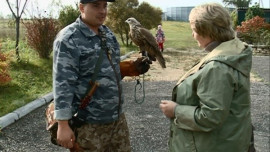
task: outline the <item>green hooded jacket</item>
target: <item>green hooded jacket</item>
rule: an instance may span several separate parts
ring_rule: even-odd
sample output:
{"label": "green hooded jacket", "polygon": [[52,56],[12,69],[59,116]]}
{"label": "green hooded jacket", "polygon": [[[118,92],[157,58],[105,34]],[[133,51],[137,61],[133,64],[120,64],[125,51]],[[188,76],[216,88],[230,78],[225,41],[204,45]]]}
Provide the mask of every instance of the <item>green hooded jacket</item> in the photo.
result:
{"label": "green hooded jacket", "polygon": [[247,152],[250,142],[252,129],[251,125],[250,104],[250,73],[252,61],[252,53],[251,49],[238,39],[234,39],[223,43],[222,43],[207,55],[185,75],[181,78],[173,90],[172,100],[178,104],[175,109],[175,118],[171,121],[169,145],[170,152]]}

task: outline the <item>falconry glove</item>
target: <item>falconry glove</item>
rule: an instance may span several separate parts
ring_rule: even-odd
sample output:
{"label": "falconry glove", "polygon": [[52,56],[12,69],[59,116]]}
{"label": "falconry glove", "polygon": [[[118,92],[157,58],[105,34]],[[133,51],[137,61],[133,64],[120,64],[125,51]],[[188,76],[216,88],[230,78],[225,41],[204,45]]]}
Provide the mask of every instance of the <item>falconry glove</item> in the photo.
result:
{"label": "falconry glove", "polygon": [[151,63],[152,65],[152,61],[147,57],[141,57],[137,58],[134,62],[133,60],[128,61],[124,61],[120,62],[120,68],[122,79],[125,76],[140,76],[138,75],[146,73],[149,70],[150,66]]}
{"label": "falconry glove", "polygon": [[134,65],[139,73],[142,74],[146,73],[149,69],[150,68],[150,64],[152,64],[152,61],[147,57],[139,57],[141,58],[136,58],[138,59],[134,61]]}

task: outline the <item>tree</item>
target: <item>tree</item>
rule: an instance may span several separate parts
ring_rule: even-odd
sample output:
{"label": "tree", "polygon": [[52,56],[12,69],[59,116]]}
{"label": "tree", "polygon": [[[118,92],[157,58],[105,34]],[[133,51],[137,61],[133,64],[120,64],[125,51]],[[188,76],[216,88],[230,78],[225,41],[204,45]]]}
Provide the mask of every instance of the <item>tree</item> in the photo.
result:
{"label": "tree", "polygon": [[60,23],[61,27],[64,27],[72,23],[77,19],[80,14],[80,12],[78,8],[78,5],[75,6],[77,6],[76,10],[74,7],[70,6],[64,6],[62,10],[61,8],[60,14],[58,20]]}
{"label": "tree", "polygon": [[241,7],[249,7],[249,4],[253,1],[251,0],[223,0],[223,3],[227,5],[232,5],[238,8]]}
{"label": "tree", "polygon": [[136,11],[137,12],[139,21],[142,23],[145,28],[150,29],[158,27],[156,26],[160,24],[161,24],[162,16],[162,10],[158,9],[160,8],[155,8],[150,5],[150,4],[146,2],[142,2],[144,3],[141,3]]}
{"label": "tree", "polygon": [[110,3],[109,5],[108,18],[106,22],[104,23],[107,24],[115,33],[119,34],[121,40],[124,45],[128,46],[129,44],[129,39],[128,35],[129,31],[129,27],[127,23],[124,21],[130,17],[135,17],[136,19],[135,12],[135,8],[137,8],[139,4],[138,0],[118,0],[113,3]]}
{"label": "tree", "polygon": [[255,3],[255,5],[249,8],[248,9],[245,15],[245,20],[248,20],[253,18],[257,16],[262,17],[264,16],[264,12],[262,8],[261,9],[258,3]]}
{"label": "tree", "polygon": [[19,45],[20,28],[20,20],[26,6],[28,0],[25,0],[25,2],[22,8],[21,12],[19,12],[20,10],[20,6],[21,2],[20,4],[21,1],[16,0],[16,15],[14,12],[9,1],[10,0],[6,0],[7,3],[11,11],[14,18],[15,18],[16,24],[16,42],[15,47],[16,49],[17,61],[21,60],[20,59],[18,44]]}
{"label": "tree", "polygon": [[133,17],[137,19],[145,28],[150,29],[151,29],[161,23],[161,19],[162,11],[149,5],[148,3],[143,2],[140,6],[138,0],[118,0],[109,5],[108,18],[105,24],[107,24],[115,33],[119,34],[121,40],[123,44],[127,46],[131,45],[131,41],[128,35],[129,31],[129,27],[127,23],[124,22],[128,19],[128,18]]}

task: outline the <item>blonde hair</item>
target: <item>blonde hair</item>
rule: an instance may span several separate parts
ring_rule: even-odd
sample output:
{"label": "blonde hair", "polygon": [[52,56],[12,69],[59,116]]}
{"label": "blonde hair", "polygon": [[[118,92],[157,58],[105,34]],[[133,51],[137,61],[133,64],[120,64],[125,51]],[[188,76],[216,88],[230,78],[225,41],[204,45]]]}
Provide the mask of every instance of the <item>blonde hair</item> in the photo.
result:
{"label": "blonde hair", "polygon": [[195,32],[203,37],[208,36],[213,40],[221,42],[227,41],[232,39],[235,37],[235,33],[232,27],[232,23],[231,18],[228,11],[222,6],[216,3],[210,3],[206,4],[200,5],[191,10],[189,17],[190,24],[194,24],[195,26]]}

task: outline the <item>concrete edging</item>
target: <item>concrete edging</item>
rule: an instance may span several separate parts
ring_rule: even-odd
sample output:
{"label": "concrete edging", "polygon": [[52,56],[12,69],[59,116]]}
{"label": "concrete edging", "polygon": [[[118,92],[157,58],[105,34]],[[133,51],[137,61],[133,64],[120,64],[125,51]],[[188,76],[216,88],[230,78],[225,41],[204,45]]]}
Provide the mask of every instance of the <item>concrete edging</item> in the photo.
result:
{"label": "concrete edging", "polygon": [[[15,122],[24,116],[36,109],[50,102],[53,98],[53,93],[51,92],[42,97],[31,102],[22,107],[19,108],[12,112],[5,115],[1,117],[0,118],[0,130]],[[132,51],[120,57],[120,59],[121,61],[126,59],[127,58],[132,54],[136,52],[134,51]]]}
{"label": "concrete edging", "polygon": [[2,129],[15,122],[24,116],[36,109],[49,102],[53,99],[53,94],[51,93],[53,92],[49,93],[40,98],[33,101],[29,103],[24,106],[17,109],[16,110],[1,117],[0,118],[0,125],[1,129]]}

